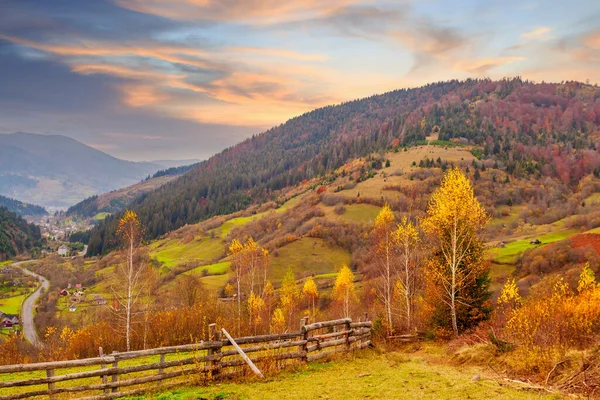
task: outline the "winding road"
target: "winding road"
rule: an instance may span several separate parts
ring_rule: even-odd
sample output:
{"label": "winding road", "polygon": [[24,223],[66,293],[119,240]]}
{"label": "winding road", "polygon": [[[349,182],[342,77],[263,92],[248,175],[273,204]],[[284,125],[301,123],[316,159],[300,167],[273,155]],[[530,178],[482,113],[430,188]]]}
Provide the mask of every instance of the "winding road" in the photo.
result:
{"label": "winding road", "polygon": [[[27,297],[23,303],[21,313],[21,321],[24,337],[32,344],[37,347],[43,347],[43,342],[40,340],[35,327],[33,316],[33,311],[36,302],[40,295],[49,288],[49,282],[46,278],[28,270],[21,266],[21,270],[26,274],[37,278],[41,284],[31,295]],[[32,262],[30,261],[23,261],[11,264],[14,266],[18,266],[22,264]]]}

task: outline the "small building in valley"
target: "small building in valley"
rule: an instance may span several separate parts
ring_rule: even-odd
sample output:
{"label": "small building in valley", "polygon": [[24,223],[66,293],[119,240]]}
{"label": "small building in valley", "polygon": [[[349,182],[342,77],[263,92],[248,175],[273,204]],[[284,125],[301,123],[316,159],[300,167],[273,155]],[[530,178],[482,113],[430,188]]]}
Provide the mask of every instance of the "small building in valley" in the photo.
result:
{"label": "small building in valley", "polygon": [[68,255],[70,251],[70,249],[65,245],[61,245],[58,249],[57,254],[64,257]]}

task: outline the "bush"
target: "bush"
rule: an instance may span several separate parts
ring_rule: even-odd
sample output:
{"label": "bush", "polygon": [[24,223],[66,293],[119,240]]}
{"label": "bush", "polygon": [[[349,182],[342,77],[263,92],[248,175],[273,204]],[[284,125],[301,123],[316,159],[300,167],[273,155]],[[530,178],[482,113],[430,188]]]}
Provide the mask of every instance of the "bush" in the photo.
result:
{"label": "bush", "polygon": [[334,209],[335,213],[339,215],[341,215],[345,213],[346,209],[344,205],[338,204]]}

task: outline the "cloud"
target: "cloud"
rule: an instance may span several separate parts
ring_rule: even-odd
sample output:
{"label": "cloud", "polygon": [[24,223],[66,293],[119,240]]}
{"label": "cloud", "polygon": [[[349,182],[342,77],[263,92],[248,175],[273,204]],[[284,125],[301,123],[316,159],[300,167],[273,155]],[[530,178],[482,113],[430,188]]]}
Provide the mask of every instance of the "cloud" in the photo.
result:
{"label": "cloud", "polygon": [[548,38],[548,34],[551,32],[551,28],[547,27],[539,27],[525,33],[522,33],[520,36],[525,39],[532,40],[534,39],[539,40],[547,39]]}
{"label": "cloud", "polygon": [[488,74],[491,70],[496,68],[516,61],[520,61],[525,60],[525,57],[509,56],[505,57],[487,58],[470,60],[458,61],[455,65],[457,69],[468,73],[473,75],[480,76]]}
{"label": "cloud", "polygon": [[246,0],[242,1],[230,0],[116,0],[116,4],[124,8],[143,13],[160,16],[171,19],[187,21],[194,20],[229,21],[261,25],[303,20],[326,15],[339,8],[354,4],[360,3],[360,0],[331,0],[327,1],[313,0],[282,1],[278,0]]}

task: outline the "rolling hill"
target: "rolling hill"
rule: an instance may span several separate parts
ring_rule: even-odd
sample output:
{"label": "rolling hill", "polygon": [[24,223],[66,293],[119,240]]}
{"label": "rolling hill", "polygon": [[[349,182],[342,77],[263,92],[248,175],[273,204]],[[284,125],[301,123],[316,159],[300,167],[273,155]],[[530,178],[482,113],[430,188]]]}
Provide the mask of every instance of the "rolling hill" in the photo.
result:
{"label": "rolling hill", "polygon": [[149,163],[137,163],[118,159],[68,137],[57,135],[42,135],[27,133],[16,133],[14,134],[0,134],[0,193],[18,200],[50,207],[66,207],[76,203],[91,195],[106,192],[133,184],[161,169],[161,166]]}
{"label": "rolling hill", "polygon": [[[511,178],[555,179],[562,185],[573,188],[588,174],[600,175],[600,157],[598,150],[600,115],[600,88],[578,82],[534,84],[517,78],[498,81],[484,80],[451,81],[432,84],[417,89],[399,90],[312,111],[249,139],[212,157],[181,177],[137,199],[132,206],[138,213],[147,227],[148,238],[155,238],[179,227],[215,216],[242,210],[251,205],[275,199],[282,190],[313,178],[336,179],[335,170],[350,160],[372,154],[426,143],[426,137],[436,136],[438,145],[469,145],[473,156],[482,163]],[[116,218],[109,218],[92,234],[88,254],[93,255],[109,252]],[[498,205],[518,205],[528,202],[532,195],[528,194],[503,194],[497,198]],[[383,161],[374,159],[370,165],[364,165],[357,179],[358,183],[371,177]],[[427,166],[439,165],[441,160],[427,159]]]}
{"label": "rolling hill", "polygon": [[49,214],[43,207],[26,203],[0,195],[0,207],[5,207],[8,211],[13,212],[19,215],[24,216],[43,216]]}
{"label": "rolling hill", "polygon": [[40,230],[37,226],[29,223],[15,213],[8,211],[5,207],[0,207],[0,261],[4,261],[6,258],[13,257],[41,245],[42,240]]}

